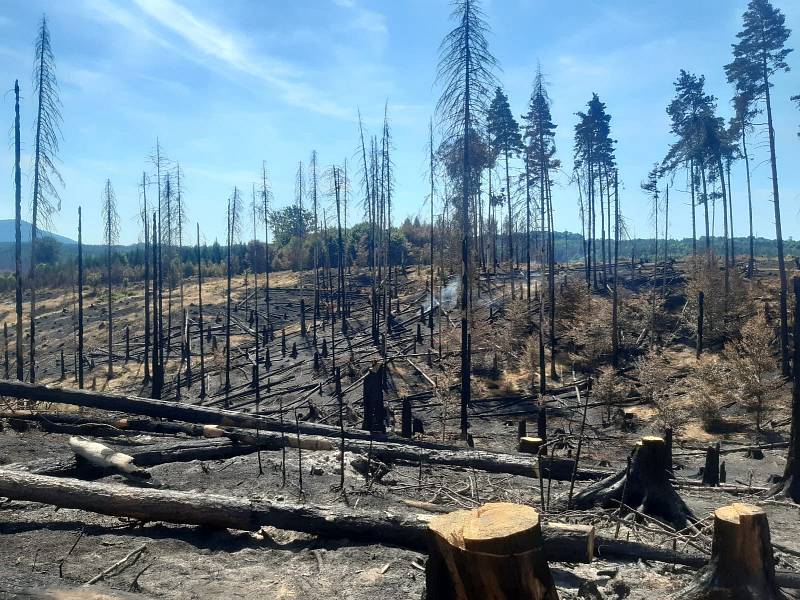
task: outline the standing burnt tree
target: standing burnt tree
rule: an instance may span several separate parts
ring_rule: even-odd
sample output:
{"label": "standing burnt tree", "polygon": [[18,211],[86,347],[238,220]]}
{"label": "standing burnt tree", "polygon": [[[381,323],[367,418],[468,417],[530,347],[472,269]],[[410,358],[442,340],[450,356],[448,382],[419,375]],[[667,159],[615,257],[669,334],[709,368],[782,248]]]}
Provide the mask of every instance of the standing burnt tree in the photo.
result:
{"label": "standing burnt tree", "polygon": [[16,322],[15,332],[16,360],[16,374],[18,380],[24,381],[23,330],[23,302],[21,244],[21,170],[20,166],[21,154],[20,121],[19,98],[19,83],[15,80],[15,120],[14,124],[15,146],[14,178],[15,184],[15,296]]}
{"label": "standing burnt tree", "polygon": [[116,198],[110,180],[107,180],[103,191],[102,202],[103,233],[106,246],[107,305],[108,321],[107,327],[108,361],[107,378],[111,379],[113,375],[113,322],[112,299],[112,247],[117,242],[119,234],[119,218],[116,207]]}
{"label": "standing burnt tree", "polygon": [[226,287],[226,314],[225,337],[225,380],[224,389],[226,393],[226,406],[227,404],[227,396],[231,387],[230,381],[231,361],[231,299],[232,277],[232,247],[238,237],[241,226],[240,220],[241,206],[241,198],[238,190],[235,186],[233,194],[228,202],[227,229],[227,248],[226,271],[227,286]]}
{"label": "standing burnt tree", "polygon": [[149,282],[150,278],[149,239],[148,214],[146,188],[146,174],[143,172],[141,185],[143,202],[141,218],[142,217],[144,232],[144,355],[143,359],[144,375],[143,383],[146,384],[150,382],[149,351],[150,351],[150,305]]}
{"label": "standing burnt tree", "polygon": [[469,208],[471,196],[470,182],[474,168],[470,150],[481,126],[480,120],[485,113],[487,100],[494,83],[492,68],[496,66],[496,60],[489,51],[486,35],[488,28],[478,0],[453,0],[451,18],[457,22],[456,27],[446,35],[441,45],[437,79],[443,86],[443,91],[437,105],[437,110],[444,132],[445,141],[453,144],[459,149],[462,159],[459,179],[461,202],[460,206],[462,275],[461,280],[461,393],[460,421],[461,437],[467,439],[467,409],[470,399],[469,305],[470,291],[470,227]]}
{"label": "standing burnt tree", "polygon": [[60,200],[54,181],[64,184],[55,165],[59,145],[61,118],[61,104],[58,93],[58,85],[55,73],[55,62],[52,50],[46,16],[42,16],[35,46],[34,79],[34,92],[37,98],[37,115],[35,125],[32,208],[29,283],[31,292],[30,299],[30,320],[29,379],[31,383],[35,383],[36,371],[35,355],[36,341],[35,317],[36,313],[36,244],[37,230],[40,223],[46,226],[51,222],[52,215],[60,209]]}
{"label": "standing burnt tree", "polygon": [[79,389],[84,389],[84,321],[83,298],[83,285],[84,281],[83,264],[82,225],[82,210],[80,206],[78,208],[78,294],[78,346],[77,358],[78,382]]}
{"label": "standing burnt tree", "polygon": [[728,80],[735,85],[737,93],[743,93],[754,102],[763,100],[766,109],[774,212],[780,284],[780,339],[783,375],[789,376],[789,352],[787,282],[782,235],[776,149],[771,96],[772,79],[778,71],[790,71],[786,59],[793,50],[784,46],[791,32],[785,25],[785,16],[767,0],[751,0],[743,17],[743,29],[737,34],[738,42],[733,45],[734,60],[725,67]]}

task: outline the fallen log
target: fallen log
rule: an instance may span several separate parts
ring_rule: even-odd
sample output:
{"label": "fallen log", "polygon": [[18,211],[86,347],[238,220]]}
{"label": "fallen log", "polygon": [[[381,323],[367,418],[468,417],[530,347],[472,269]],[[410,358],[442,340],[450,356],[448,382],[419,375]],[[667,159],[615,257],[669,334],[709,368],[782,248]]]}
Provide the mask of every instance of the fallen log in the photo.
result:
{"label": "fallen log", "polygon": [[[86,482],[73,479],[50,477],[0,468],[0,496],[15,500],[37,502],[113,516],[130,518],[146,522],[159,521],[172,523],[255,531],[265,526],[308,533],[325,537],[343,538],[370,543],[384,543],[422,552],[427,548],[426,530],[430,515],[400,514],[389,511],[358,510],[336,505],[319,506],[290,504],[211,494],[130,487],[111,483]],[[584,526],[544,525],[542,531],[549,561],[589,562],[593,553],[593,528]]]}
{"label": "fallen log", "polygon": [[147,471],[134,464],[134,456],[116,451],[100,443],[78,437],[71,437],[68,442],[70,447],[75,454],[78,462],[83,460],[98,468],[112,471],[131,478],[140,479],[149,479],[150,475]]}
{"label": "fallen log", "polygon": [[[128,450],[133,462],[137,467],[150,467],[171,462],[188,462],[194,460],[218,460],[255,452],[254,447],[234,443],[227,439],[212,439],[210,440],[185,440],[136,448]],[[73,457],[68,458],[45,458],[23,463],[13,463],[3,466],[7,469],[26,472],[31,474],[65,477],[79,477],[83,479],[97,479],[118,471],[101,467],[95,464],[80,464]]]}
{"label": "fallen log", "polygon": [[[223,426],[224,435],[237,442],[256,445],[264,449],[279,449],[283,445],[275,446],[290,437],[281,433],[295,433],[296,426],[288,421],[284,424],[260,417],[229,411],[156,400],[106,395],[74,390],[58,390],[46,387],[0,381],[0,395],[7,395],[10,389],[17,389],[39,399],[46,395],[48,402],[76,403],[80,405],[157,417],[169,414],[176,420]],[[374,457],[385,462],[398,462],[417,465],[421,459],[428,464],[436,464],[537,478],[539,474],[537,464],[529,457],[394,438],[378,437],[370,442],[368,433],[366,439],[361,431],[345,430],[347,450],[357,452],[371,451]],[[206,430],[201,425],[183,425],[172,423],[162,423],[140,419],[118,419],[105,421],[119,429],[136,428],[147,431],[169,433],[184,433],[195,436],[204,435]],[[553,457],[542,463],[542,476],[565,481],[571,477],[574,467],[574,460],[561,457]],[[311,423],[299,423],[300,433],[338,438],[342,437],[339,428]],[[587,468],[578,471],[577,480],[591,480],[607,477],[613,471]],[[234,427],[260,429],[259,435],[233,430]],[[58,417],[50,412],[46,419],[51,422]],[[240,453],[256,452],[256,446]],[[109,405],[110,400],[119,401],[117,405]],[[64,400],[58,399],[63,392]],[[94,422],[103,421],[93,417]]]}

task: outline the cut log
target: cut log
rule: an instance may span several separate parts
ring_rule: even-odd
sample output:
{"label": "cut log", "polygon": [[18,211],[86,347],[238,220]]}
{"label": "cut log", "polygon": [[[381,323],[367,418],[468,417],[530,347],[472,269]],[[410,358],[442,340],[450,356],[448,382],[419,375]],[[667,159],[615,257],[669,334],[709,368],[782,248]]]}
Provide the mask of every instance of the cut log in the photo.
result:
{"label": "cut log", "polygon": [[676,598],[691,600],[781,600],[787,597],[780,591],[775,577],[774,560],[767,517],[764,509],[746,504],[735,503],[716,509],[715,514],[711,560],[689,589],[682,591]]}
{"label": "cut log", "polygon": [[638,443],[634,453],[629,474],[624,469],[613,475],[589,486],[574,496],[574,506],[579,509],[587,509],[594,506],[600,506],[606,508],[618,508],[622,506],[623,512],[631,508],[639,512],[665,521],[677,529],[682,529],[689,521],[694,520],[693,514],[671,484],[667,467],[666,445],[662,437],[646,436]]}
{"label": "cut log", "polygon": [[432,518],[428,526],[429,556],[426,571],[426,591],[428,600],[469,600],[476,599],[515,600],[521,598],[532,600],[557,600],[558,596],[545,554],[539,515],[532,507],[508,503],[491,503],[470,511],[461,510]]}
{"label": "cut log", "polygon": [[68,444],[76,456],[101,469],[108,469],[128,477],[138,479],[150,479],[150,473],[134,464],[134,457],[114,450],[100,443],[77,437],[70,437]]}
{"label": "cut log", "polygon": [[[136,488],[112,483],[87,482],[66,478],[57,478],[4,469],[0,470],[0,496],[14,500],[44,503],[64,508],[78,509],[111,516],[126,517],[147,522],[160,521],[172,523],[254,531],[266,526],[309,533],[325,537],[342,538],[371,543],[385,543],[417,551],[425,551],[427,547],[427,525],[431,515],[410,514],[402,515],[386,511],[348,509],[339,505],[316,506],[257,501],[245,498],[157,489]],[[589,562],[593,553],[594,531],[592,527],[565,525],[544,525],[542,531],[550,560],[573,562]]]}

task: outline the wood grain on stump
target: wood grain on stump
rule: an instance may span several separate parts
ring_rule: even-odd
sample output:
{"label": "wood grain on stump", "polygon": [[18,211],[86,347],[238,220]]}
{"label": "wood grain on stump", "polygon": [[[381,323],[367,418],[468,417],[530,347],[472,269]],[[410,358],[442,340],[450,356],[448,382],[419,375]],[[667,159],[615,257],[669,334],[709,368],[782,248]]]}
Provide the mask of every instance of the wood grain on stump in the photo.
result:
{"label": "wood grain on stump", "polygon": [[785,598],[775,582],[774,560],[767,517],[764,509],[748,504],[735,503],[717,509],[715,513],[711,560],[690,588],[681,592],[676,598],[685,598],[689,600],[776,600]]}
{"label": "wood grain on stump", "polygon": [[428,526],[429,558],[426,572],[427,598],[441,600],[554,600],[558,598],[544,551],[539,513],[529,506],[506,503],[491,503],[470,511],[462,510],[433,518]]}

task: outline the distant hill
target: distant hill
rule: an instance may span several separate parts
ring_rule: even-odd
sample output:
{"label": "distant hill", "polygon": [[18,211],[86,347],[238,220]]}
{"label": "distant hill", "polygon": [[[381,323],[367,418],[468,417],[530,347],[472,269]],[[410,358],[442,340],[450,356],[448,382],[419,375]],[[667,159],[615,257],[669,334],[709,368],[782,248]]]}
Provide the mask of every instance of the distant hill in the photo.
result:
{"label": "distant hill", "polygon": [[[5,243],[15,243],[15,221],[11,219],[0,220],[0,244]],[[49,237],[54,239],[60,243],[66,245],[76,245],[77,242],[69,238],[57,234],[42,230],[37,230],[37,237]],[[22,243],[30,242],[31,236],[31,224],[23,220],[21,224]]]}

